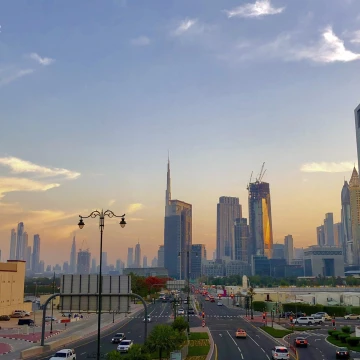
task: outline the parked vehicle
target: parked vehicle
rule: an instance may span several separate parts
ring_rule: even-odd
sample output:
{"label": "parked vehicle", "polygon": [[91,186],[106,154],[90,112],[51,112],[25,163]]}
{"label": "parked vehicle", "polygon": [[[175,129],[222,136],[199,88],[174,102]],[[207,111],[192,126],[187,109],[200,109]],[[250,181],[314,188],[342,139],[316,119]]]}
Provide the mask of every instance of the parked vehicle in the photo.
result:
{"label": "parked vehicle", "polygon": [[315,323],[315,319],[312,317],[298,317],[300,318],[293,319],[293,323],[303,325],[314,325]]}
{"label": "parked vehicle", "polygon": [[74,349],[63,349],[58,351],[48,360],[54,360],[63,359],[65,358],[67,360],[76,360],[76,355]]}
{"label": "parked vehicle", "polygon": [[1,315],[0,317],[0,321],[9,321],[10,320],[10,316],[8,315]]}
{"label": "parked vehicle", "polygon": [[34,326],[35,324],[33,320],[31,319],[20,319],[18,320],[18,324],[19,326],[23,325]]}

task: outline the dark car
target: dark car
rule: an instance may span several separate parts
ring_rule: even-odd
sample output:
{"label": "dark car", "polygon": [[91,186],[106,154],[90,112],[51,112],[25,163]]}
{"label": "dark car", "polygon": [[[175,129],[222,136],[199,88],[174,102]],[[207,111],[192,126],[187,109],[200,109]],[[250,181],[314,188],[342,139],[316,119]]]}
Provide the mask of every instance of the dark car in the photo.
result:
{"label": "dark car", "polygon": [[294,340],[294,346],[297,347],[306,347],[308,346],[308,342],[305,338],[301,337],[296,337]]}
{"label": "dark car", "polygon": [[34,321],[31,319],[20,319],[18,320],[18,324],[19,326],[23,325],[34,326]]}
{"label": "dark car", "polygon": [[195,314],[195,310],[193,308],[189,308],[188,310],[188,314]]}
{"label": "dark car", "polygon": [[0,317],[0,321],[10,321],[10,316],[8,315],[1,315]]}
{"label": "dark car", "polygon": [[349,350],[345,347],[340,347],[336,349],[336,359],[350,359],[350,354]]}
{"label": "dark car", "polygon": [[113,344],[117,344],[121,342],[122,340],[126,339],[126,337],[124,333],[116,333],[113,337],[111,341]]}

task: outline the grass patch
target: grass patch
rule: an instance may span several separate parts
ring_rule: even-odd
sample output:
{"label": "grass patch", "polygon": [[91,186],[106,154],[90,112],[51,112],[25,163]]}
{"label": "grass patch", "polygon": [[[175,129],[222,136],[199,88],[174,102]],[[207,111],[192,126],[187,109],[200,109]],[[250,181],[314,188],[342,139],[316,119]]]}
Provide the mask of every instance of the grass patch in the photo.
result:
{"label": "grass patch", "polygon": [[276,329],[271,327],[265,326],[267,327],[261,327],[261,329],[268,333],[270,335],[274,337],[275,338],[282,338],[287,335],[293,332],[289,330]]}
{"label": "grass patch", "polygon": [[202,346],[206,346],[210,345],[210,343],[208,339],[202,339],[198,340],[190,340],[189,342],[189,346],[191,347]]}
{"label": "grass patch", "polygon": [[356,346],[350,346],[349,344],[341,342],[341,340],[336,339],[331,336],[328,336],[327,339],[330,343],[336,346],[341,347],[346,347],[350,350],[351,350],[355,351],[360,352],[360,345]]}
{"label": "grass patch", "polygon": [[196,346],[190,347],[189,345],[188,352],[188,357],[199,356],[207,356],[208,353],[210,349],[210,345],[206,346]]}
{"label": "grass patch", "polygon": [[301,331],[316,330],[321,329],[321,327],[294,327],[294,331]]}
{"label": "grass patch", "polygon": [[192,332],[194,333],[190,333],[189,338],[189,340],[194,340],[209,339],[209,336],[207,332]]}

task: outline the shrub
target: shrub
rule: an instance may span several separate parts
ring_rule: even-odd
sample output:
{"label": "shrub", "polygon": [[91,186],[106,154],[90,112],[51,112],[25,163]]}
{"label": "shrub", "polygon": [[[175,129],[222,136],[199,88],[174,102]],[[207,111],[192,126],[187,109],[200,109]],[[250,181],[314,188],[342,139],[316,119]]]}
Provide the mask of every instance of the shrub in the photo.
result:
{"label": "shrub", "polygon": [[350,336],[349,334],[342,333],[344,334],[339,334],[338,336],[339,340],[343,343],[346,343],[347,342],[347,338],[351,337]]}
{"label": "shrub", "polygon": [[346,340],[349,345],[354,347],[358,345],[360,341],[360,338],[356,337],[348,337],[347,340]]}
{"label": "shrub", "polygon": [[342,332],[346,334],[350,334],[351,330],[351,327],[349,326],[345,326],[341,328]]}
{"label": "shrub", "polygon": [[333,316],[342,316],[342,317],[346,315],[346,308],[342,306],[324,306],[324,312],[328,313],[328,315]]}
{"label": "shrub", "polygon": [[339,332],[341,331],[335,331],[332,333],[332,337],[336,339],[339,339],[338,336],[343,333]]}
{"label": "shrub", "polygon": [[267,306],[265,302],[261,301],[253,301],[253,307],[254,311],[259,311],[261,312],[265,310],[263,309],[267,309]]}
{"label": "shrub", "polygon": [[353,306],[355,307],[351,307],[351,311],[349,311],[353,314],[360,314],[360,307],[358,306]]}
{"label": "shrub", "polygon": [[331,329],[333,330],[328,330],[328,333],[331,337],[332,335],[336,330],[335,330]]}

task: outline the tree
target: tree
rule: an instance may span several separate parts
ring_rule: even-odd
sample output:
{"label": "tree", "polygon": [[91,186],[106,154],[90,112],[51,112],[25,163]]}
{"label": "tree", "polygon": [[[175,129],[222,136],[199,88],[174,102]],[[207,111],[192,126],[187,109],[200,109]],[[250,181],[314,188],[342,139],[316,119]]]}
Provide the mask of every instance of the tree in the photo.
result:
{"label": "tree", "polygon": [[121,356],[119,352],[115,350],[112,351],[108,353],[107,352],[106,359],[109,360],[121,360],[122,357]]}
{"label": "tree", "polygon": [[182,317],[177,317],[171,325],[173,329],[179,331],[177,332],[181,333],[188,328],[188,324],[186,320]]}
{"label": "tree", "polygon": [[138,344],[134,344],[130,349],[129,352],[121,359],[132,360],[151,360],[151,355],[148,353],[146,348],[142,345]]}
{"label": "tree", "polygon": [[145,345],[150,353],[158,352],[160,360],[161,360],[164,352],[169,355],[171,351],[178,349],[184,342],[186,338],[184,334],[179,332],[168,325],[160,324],[155,326],[149,335]]}

